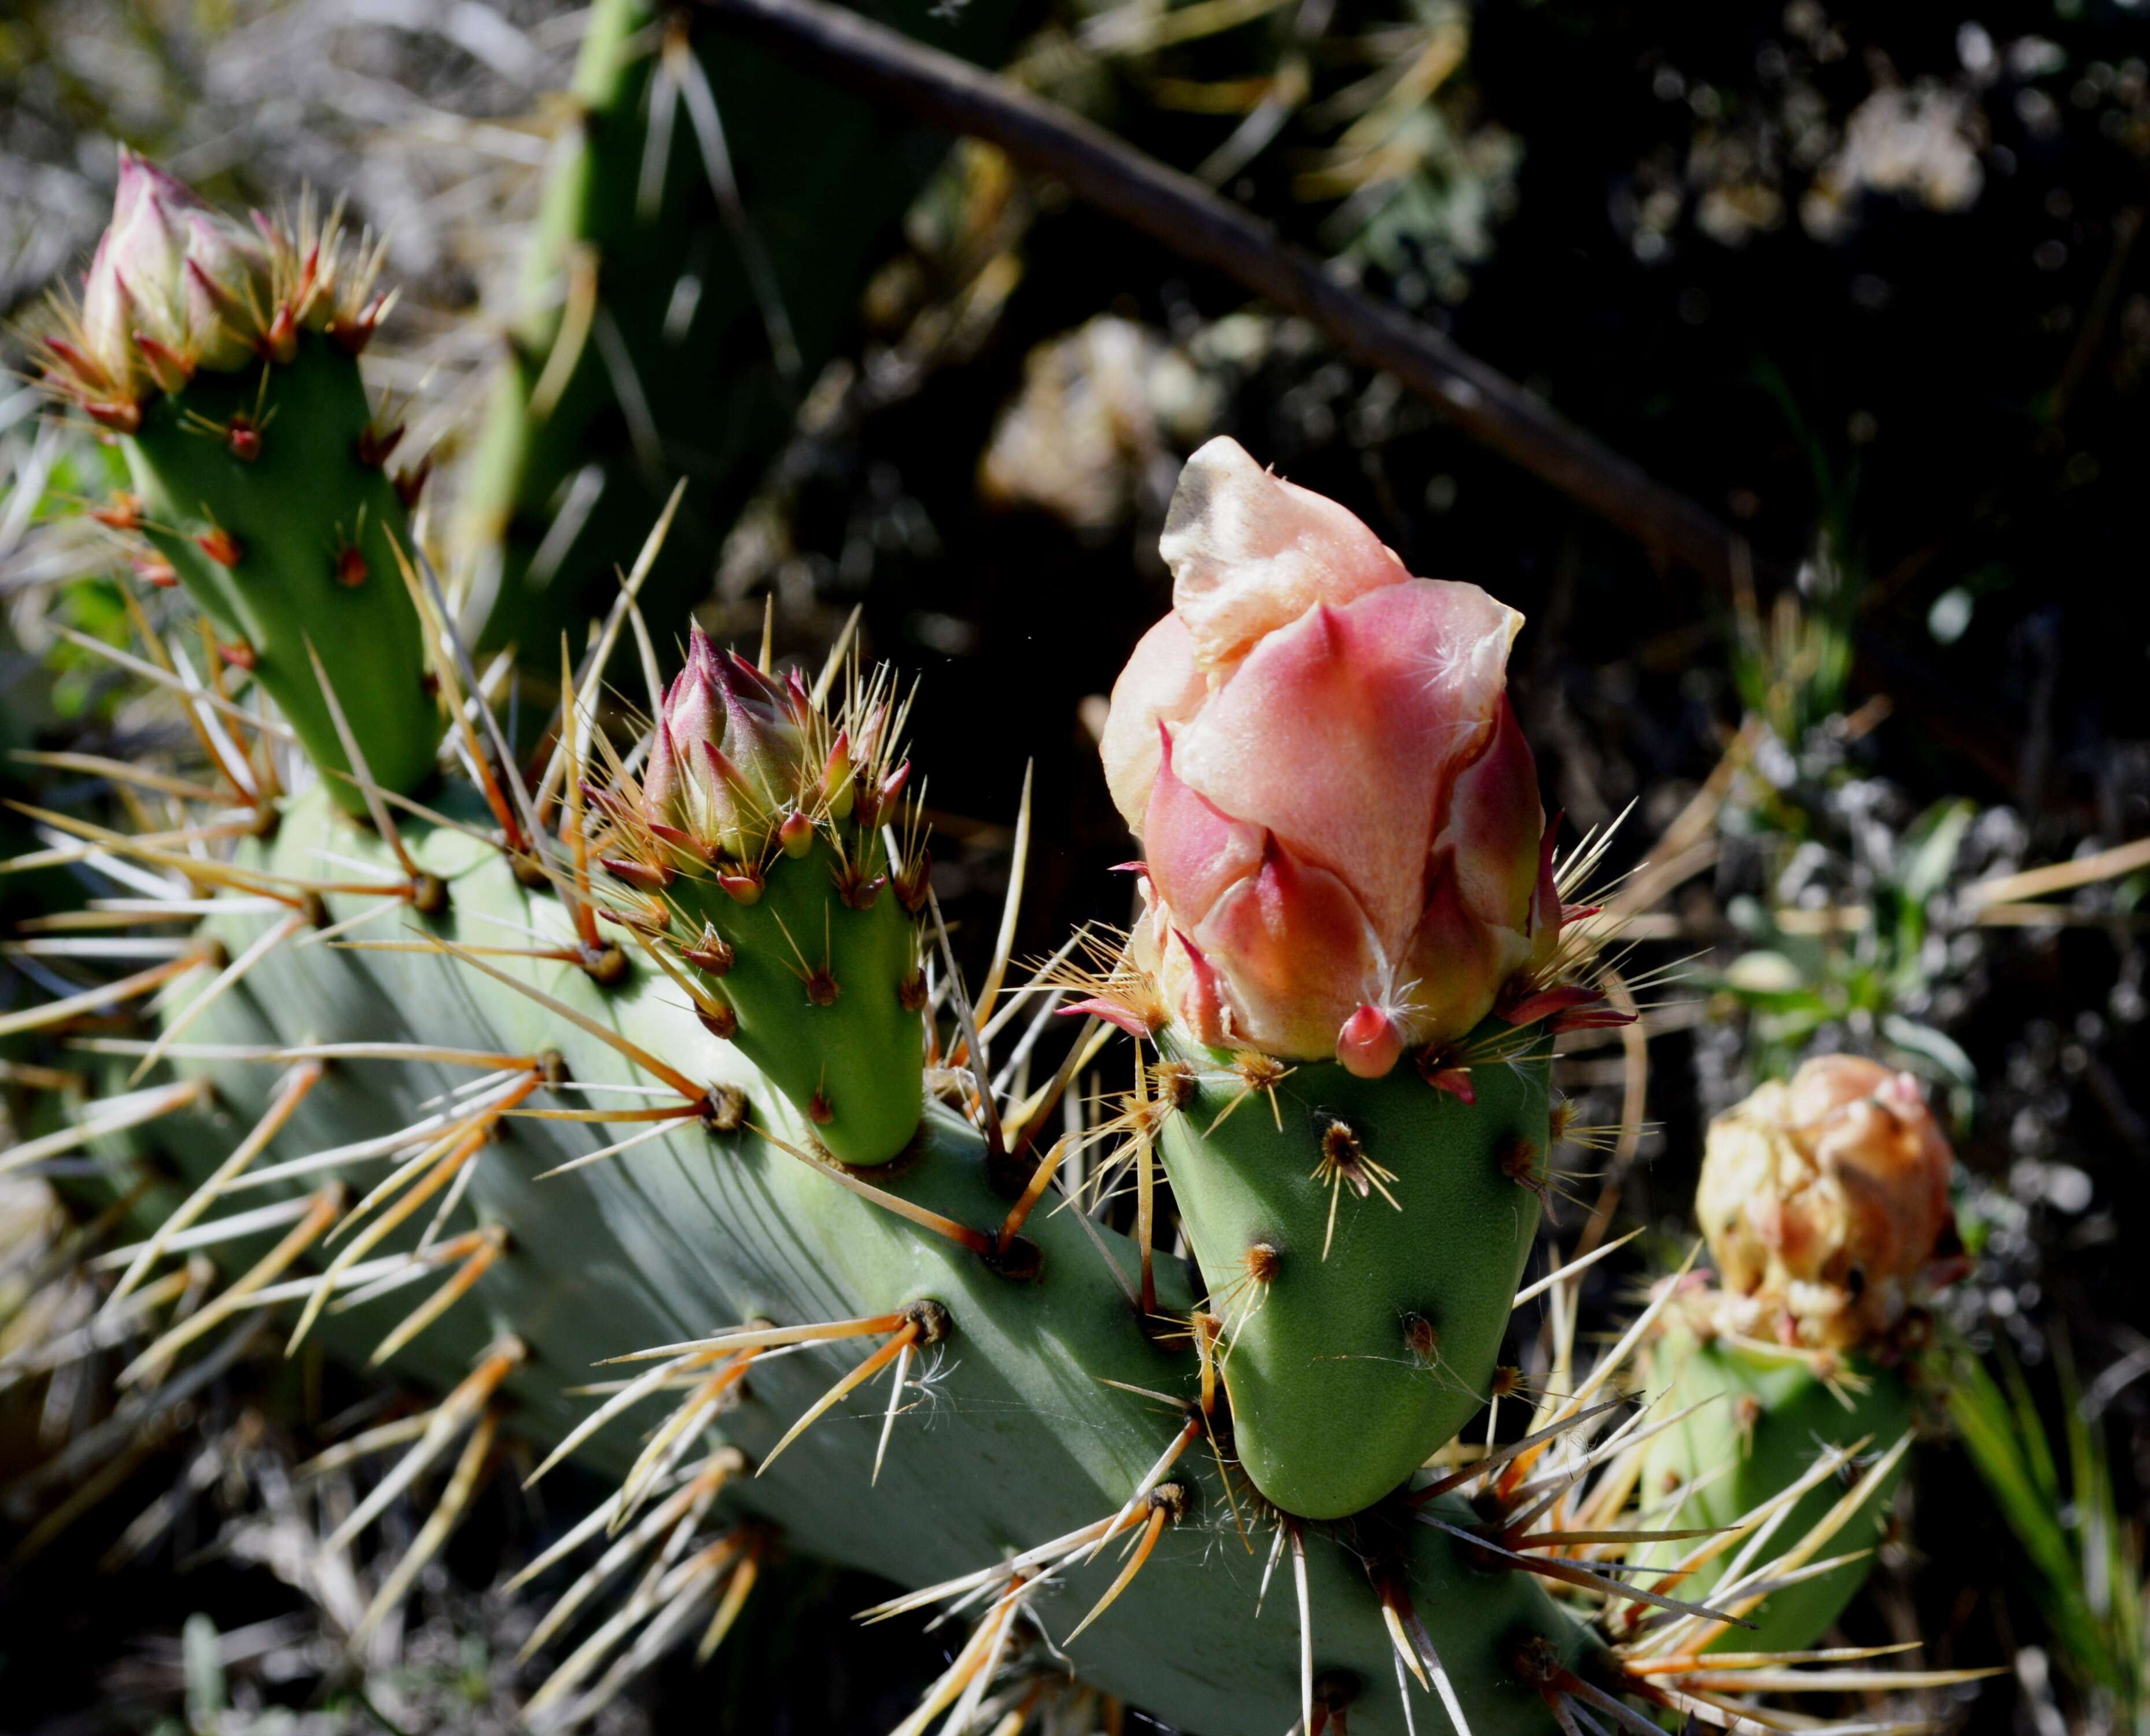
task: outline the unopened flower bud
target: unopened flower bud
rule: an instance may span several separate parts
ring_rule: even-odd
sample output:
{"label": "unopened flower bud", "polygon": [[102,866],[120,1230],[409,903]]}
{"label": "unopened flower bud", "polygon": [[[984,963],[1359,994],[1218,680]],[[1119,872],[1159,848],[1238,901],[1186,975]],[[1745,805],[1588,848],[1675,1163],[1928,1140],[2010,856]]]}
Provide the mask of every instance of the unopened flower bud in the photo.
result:
{"label": "unopened flower bud", "polygon": [[1852,1347],[1888,1330],[1900,1318],[1953,1227],[1949,1197],[1952,1152],[1913,1077],[1865,1058],[1833,1054],[1807,1062],[1789,1082],[1769,1082],[1711,1124],[1695,1206],[1724,1291],[1764,1315],[1756,1328],[1813,1346]]}
{"label": "unopened flower bud", "polygon": [[697,628],[692,636],[687,664],[668,690],[650,747],[642,788],[644,819],[685,835],[706,855],[721,853],[749,860],[758,857],[774,836],[795,855],[810,845],[812,827],[804,811],[821,787],[825,768],[807,764],[810,744],[796,714],[792,691],[732,654],[721,651]]}
{"label": "unopened flower bud", "polygon": [[1506,657],[1522,618],[1474,585],[1417,579],[1345,507],[1267,474],[1234,442],[1219,438],[1199,451],[1184,468],[1159,546],[1174,576],[1174,610],[1143,639],[1116,686],[1101,748],[1114,801],[1145,845],[1147,914],[1135,951],[1198,1042],[1303,1059],[1334,1058],[1366,1077],[1386,1073],[1406,1049],[1452,1042],[1486,1016],[1511,977],[1550,958],[1561,916],[1545,860],[1536,769],[1505,694]]}
{"label": "unopened flower bud", "polygon": [[112,220],[100,240],[84,288],[81,315],[84,337],[93,358],[116,383],[146,375],[160,389],[176,391],[198,367],[222,371],[243,367],[252,357],[241,315],[267,292],[269,255],[246,229],[205,204],[181,182],[142,159],[123,150]]}

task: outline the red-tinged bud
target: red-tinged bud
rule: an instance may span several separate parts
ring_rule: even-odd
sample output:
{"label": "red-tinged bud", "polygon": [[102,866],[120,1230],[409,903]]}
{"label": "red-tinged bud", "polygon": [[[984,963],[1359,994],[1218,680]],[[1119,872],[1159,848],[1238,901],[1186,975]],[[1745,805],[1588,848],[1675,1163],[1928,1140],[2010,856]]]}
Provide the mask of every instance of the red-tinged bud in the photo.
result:
{"label": "red-tinged bud", "polygon": [[132,154],[123,151],[111,221],[100,241],[84,286],[81,322],[84,344],[103,376],[131,395],[137,381],[177,392],[199,367],[226,371],[244,365],[247,346],[233,328],[231,313],[266,287],[269,259],[245,230],[204,204],[184,184]]}
{"label": "red-tinged bud", "polygon": [[260,430],[247,416],[235,415],[225,428],[225,441],[227,451],[240,462],[250,463],[258,459],[261,448],[262,437]]}
{"label": "red-tinged bud", "polygon": [[848,733],[839,731],[823,770],[820,790],[823,808],[833,820],[842,821],[853,812],[855,796],[855,774]]}
{"label": "red-tinged bud", "polygon": [[731,654],[721,653],[698,628],[691,637],[688,662],[664,697],[643,776],[642,797],[645,818],[679,829],[703,849],[751,859],[760,855],[789,816],[810,805],[817,791],[822,769],[807,764],[808,738],[794,715],[792,691]]}
{"label": "red-tinged bud", "polygon": [[214,527],[211,530],[195,537],[196,543],[211,561],[227,568],[237,568],[242,558],[242,550],[238,540],[223,527]]}
{"label": "red-tinged bud", "polygon": [[1807,1062],[1789,1082],[1769,1082],[1710,1125],[1695,1207],[1738,1329],[1831,1349],[1858,1345],[1891,1328],[1932,1276],[1936,1250],[1954,1237],[1949,1194],[1952,1153],[1915,1079],[1868,1059],[1836,1054]]}
{"label": "red-tinged bud", "polygon": [[795,667],[785,672],[785,691],[794,718],[801,727],[805,727],[814,714],[815,709],[811,694],[800,671]]}
{"label": "red-tinged bud", "polygon": [[100,507],[92,509],[91,515],[97,522],[117,531],[129,532],[139,529],[142,522],[143,503],[139,497],[129,492],[116,492]]}
{"label": "red-tinged bud", "polygon": [[334,573],[336,582],[346,588],[356,588],[363,584],[370,574],[368,563],[361,551],[355,546],[346,546],[337,552],[336,558]]}
{"label": "red-tinged bud", "polygon": [[1536,992],[1525,992],[1522,998],[1496,1006],[1498,1015],[1511,1026],[1522,1027],[1566,1014],[1577,1009],[1603,1000],[1602,992],[1588,985],[1573,984],[1559,986]]}
{"label": "red-tinged bud", "polygon": [[328,328],[333,339],[353,356],[361,355],[384,318],[394,298],[391,294],[376,295],[355,314],[337,313],[331,317]]}
{"label": "red-tinged bud", "polygon": [[1427,1066],[1421,1061],[1421,1073],[1426,1082],[1436,1089],[1453,1096],[1467,1107],[1476,1105],[1476,1095],[1468,1067],[1451,1066]]}
{"label": "red-tinged bud", "polygon": [[898,1004],[906,1012],[917,1012],[925,1010],[928,998],[926,982],[922,971],[914,969],[900,982],[897,990]]}
{"label": "red-tinged bud", "polygon": [[401,502],[406,511],[415,509],[431,472],[433,463],[430,456],[416,465],[397,474],[392,480],[392,484]]}
{"label": "red-tinged bud", "polygon": [[1581,1007],[1557,1015],[1547,1022],[1548,1034],[1557,1035],[1581,1030],[1618,1028],[1636,1022],[1638,1015],[1618,1010],[1607,1005],[1597,1004]]}
{"label": "red-tinged bud", "polygon": [[1362,1005],[1345,1022],[1335,1040],[1335,1057],[1346,1070],[1362,1078],[1384,1077],[1394,1067],[1404,1048],[1403,1034],[1389,1012],[1371,1005]]}
{"label": "red-tinged bud", "polygon": [[794,809],[779,825],[776,834],[778,843],[785,854],[795,858],[805,856],[810,850],[815,838],[815,826],[802,812]]}
{"label": "red-tinged bud", "polygon": [[219,654],[226,663],[235,668],[250,671],[255,669],[257,660],[256,653],[251,645],[244,642],[218,644]]}
{"label": "red-tinged bud", "polygon": [[1060,1017],[1087,1016],[1098,1017],[1139,1038],[1146,1039],[1153,1034],[1153,1027],[1135,1010],[1116,1001],[1101,997],[1093,997],[1058,1009]]}
{"label": "red-tinged bud", "polygon": [[929,851],[921,849],[913,860],[901,867],[893,877],[892,883],[900,903],[909,914],[916,915],[926,906],[931,883],[931,857]]}
{"label": "red-tinged bud", "polygon": [[1113,798],[1144,845],[1146,919],[1136,935],[1138,957],[1198,1041],[1288,1058],[1338,1058],[1355,1070],[1388,1067],[1406,1047],[1451,1044],[1491,1012],[1501,986],[1534,962],[1546,931],[1536,901],[1547,836],[1532,760],[1504,692],[1507,648],[1522,618],[1475,586],[1415,578],[1366,527],[1339,505],[1270,476],[1232,441],[1214,440],[1189,461],[1160,546],[1174,577],[1174,612],[1143,638],[1116,686],[1101,749]]}
{"label": "red-tinged bud", "polygon": [[174,588],[179,583],[177,573],[169,562],[162,556],[153,554],[136,558],[132,563],[138,576],[149,584],[159,588]]}
{"label": "red-tinged bud", "polygon": [[112,376],[95,356],[57,335],[47,334],[40,340],[49,357],[48,367],[69,376],[78,386],[95,389],[109,390],[121,382]]}
{"label": "red-tinged bud", "polygon": [[744,906],[751,906],[760,900],[765,886],[765,877],[759,865],[750,862],[719,864],[715,870],[715,877],[721,889],[736,902]]}
{"label": "red-tinged bud", "polygon": [[384,431],[371,423],[362,430],[356,442],[356,455],[358,463],[367,468],[381,468],[393,452],[404,433],[404,426],[399,423]]}
{"label": "red-tinged bud", "polygon": [[809,1118],[818,1125],[827,1125],[835,1119],[835,1111],[825,1093],[817,1090],[810,1101],[808,1109]]}
{"label": "red-tinged bud", "polygon": [[193,378],[194,365],[183,356],[146,334],[139,331],[134,334],[134,345],[154,384],[166,394],[177,394]]}
{"label": "red-tinged bud", "polygon": [[738,1026],[737,1014],[729,1006],[720,1002],[697,1007],[697,1018],[706,1031],[721,1041],[729,1041],[735,1034]]}
{"label": "red-tinged bud", "polygon": [[615,877],[648,891],[659,892],[669,886],[674,877],[670,871],[660,864],[652,864],[614,858],[602,858],[601,865]]}
{"label": "red-tinged bud", "polygon": [[137,402],[123,400],[115,401],[83,402],[82,406],[84,413],[109,430],[124,435],[130,435],[139,431],[142,420],[142,406]]}
{"label": "red-tinged bud", "polygon": [[886,875],[864,876],[855,867],[848,866],[836,872],[834,877],[839,897],[849,908],[862,911],[870,910],[889,882]]}
{"label": "red-tinged bud", "polygon": [[287,364],[295,359],[297,352],[298,323],[289,304],[278,306],[269,325],[259,341],[260,351],[266,358],[279,364]]}
{"label": "red-tinged bud", "polygon": [[883,779],[876,794],[876,803],[877,813],[881,819],[886,820],[893,814],[897,802],[911,776],[912,765],[906,759]]}
{"label": "red-tinged bud", "polygon": [[695,944],[680,948],[682,957],[707,974],[720,977],[729,973],[735,961],[735,949],[712,926],[705,925],[702,936]]}
{"label": "red-tinged bud", "polygon": [[688,856],[705,861],[713,860],[709,853],[698,845],[690,835],[675,828],[651,821],[648,825],[651,833],[658,840]]}

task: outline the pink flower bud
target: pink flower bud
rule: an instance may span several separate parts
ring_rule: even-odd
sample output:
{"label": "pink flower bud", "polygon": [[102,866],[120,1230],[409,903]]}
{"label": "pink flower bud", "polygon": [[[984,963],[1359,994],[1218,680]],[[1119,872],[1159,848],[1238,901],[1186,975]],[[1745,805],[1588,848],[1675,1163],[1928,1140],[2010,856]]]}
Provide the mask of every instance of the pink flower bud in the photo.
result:
{"label": "pink flower bud", "polygon": [[[788,846],[802,850],[810,840],[810,824],[799,810],[810,807],[821,786],[823,770],[801,729],[790,690],[733,654],[720,651],[699,628],[693,631],[687,664],[668,691],[648,756],[642,793],[644,819],[687,835],[703,852],[755,860],[775,835]],[[788,835],[781,832],[788,815],[796,824]]]}
{"label": "pink flower bud", "polygon": [[268,293],[269,256],[245,229],[218,213],[171,175],[123,149],[112,220],[98,245],[84,288],[81,321],[89,351],[103,371],[119,381],[144,375],[166,387],[197,367],[225,371],[245,366],[254,353],[245,335],[251,311]]}
{"label": "pink flower bud", "polygon": [[1160,546],[1174,576],[1174,612],[1146,634],[1116,685],[1101,748],[1114,801],[1144,844],[1148,914],[1135,951],[1197,1040],[1304,1059],[1334,1057],[1367,1077],[1386,1073],[1405,1049],[1456,1041],[1486,1017],[1510,976],[1549,956],[1560,916],[1544,857],[1535,765],[1505,695],[1506,655],[1522,618],[1473,585],[1415,579],[1364,524],[1337,504],[1268,475],[1234,442],[1219,438],[1197,452],[1184,470]]}
{"label": "pink flower bud", "polygon": [[1861,1057],[1833,1054],[1807,1062],[1788,1082],[1769,1082],[1710,1125],[1695,1208],[1725,1291],[1748,1330],[1824,1347],[1852,1347],[1887,1330],[1900,1317],[1953,1227],[1948,1191],[1953,1153],[1913,1078]]}

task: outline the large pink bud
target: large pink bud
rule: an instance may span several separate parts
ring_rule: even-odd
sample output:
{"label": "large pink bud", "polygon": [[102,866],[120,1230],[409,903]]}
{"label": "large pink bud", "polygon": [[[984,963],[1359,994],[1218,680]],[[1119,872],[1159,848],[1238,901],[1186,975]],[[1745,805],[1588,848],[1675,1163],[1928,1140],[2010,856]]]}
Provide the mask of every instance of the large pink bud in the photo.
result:
{"label": "large pink bud", "polygon": [[84,285],[81,326],[89,354],[116,385],[145,374],[169,391],[198,367],[225,371],[241,366],[254,356],[248,335],[270,290],[269,254],[253,234],[202,201],[185,185],[153,164],[123,149],[112,220],[99,243]]}
{"label": "large pink bud", "polygon": [[1770,1081],[1710,1125],[1695,1208],[1728,1298],[1747,1299],[1748,1327],[1810,1345],[1849,1348],[1892,1327],[1920,1284],[1941,1275],[1936,1251],[1953,1240],[1949,1186],[1953,1155],[1915,1079],[1862,1057],[1831,1054],[1805,1062],[1788,1082]]}
{"label": "large pink bud", "polygon": [[1136,952],[1199,1041],[1304,1059],[1335,1057],[1363,1076],[1385,1074],[1406,1048],[1450,1044],[1485,1018],[1512,978],[1547,959],[1561,916],[1543,863],[1544,824],[1533,761],[1505,695],[1506,656],[1522,618],[1472,584],[1415,579],[1360,521],[1335,503],[1269,475],[1234,441],[1214,439],[1188,461],[1160,543],[1174,578],[1174,611],[1146,634],[1115,687],[1102,749],[1114,800],[1144,845],[1148,911]]}

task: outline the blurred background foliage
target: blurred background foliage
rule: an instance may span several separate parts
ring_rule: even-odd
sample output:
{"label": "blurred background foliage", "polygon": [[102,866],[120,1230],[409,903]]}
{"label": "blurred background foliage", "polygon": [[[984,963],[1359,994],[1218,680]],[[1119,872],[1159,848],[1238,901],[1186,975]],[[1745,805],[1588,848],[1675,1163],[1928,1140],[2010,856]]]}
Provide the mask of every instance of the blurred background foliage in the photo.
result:
{"label": "blurred background foliage", "polygon": [[[1006,817],[1032,760],[1038,790],[1024,950],[1042,954],[1078,920],[1124,918],[1123,837],[1095,767],[1101,696],[1168,593],[1155,539],[1180,458],[1214,432],[1359,511],[1417,572],[1481,582],[1529,616],[1513,683],[1548,798],[1577,830],[1613,822],[1645,1025],[1565,1063],[1589,1123],[1647,1118],[1574,1192],[1683,1242],[1703,1125],[1754,1082],[1824,1047],[1874,1052],[1919,1073],[1952,1112],[1971,1279],[1952,1294],[1954,1445],[1934,1448],[1849,1633],[1861,1642],[1924,1635],[1934,1665],[2012,1661],[2011,1678],[1929,1709],[1984,1732],[2150,1731],[2142,1524],[2150,1465],[2150,1289],[2136,1239],[2150,1219],[2142,901],[2150,868],[2150,628],[2142,518],[2150,492],[2150,8],[2119,0],[1635,6],[1598,0],[1027,0],[1006,73],[1248,204],[1725,518],[1745,541],[1729,588],[1667,568],[1289,320],[966,142],[953,149],[862,281],[843,332],[707,573],[706,623],[744,634],[773,598],[779,651],[824,645],[856,606],[869,650],[926,676],[916,719],[943,821],[936,886],[980,944],[1007,875]],[[273,204],[312,182],[386,234],[406,298],[378,365],[447,495],[507,326],[582,15],[532,0],[22,0],[0,18],[0,307],[17,312],[83,260],[106,209],[119,140],[226,198]],[[335,1658],[336,1590],[278,1567],[313,1521],[286,1486],[306,1432],[336,1414],[315,1370],[217,1395],[57,1530],[36,1463],[86,1393],[0,1391],[0,1502],[21,1538],[0,1590],[8,1725],[56,1731],[506,1728],[514,1617],[484,1589],[547,1520],[502,1494],[428,1577],[423,1615],[356,1673]],[[102,454],[39,420],[27,386],[0,386],[0,577],[11,739],[109,751],[165,727],[55,633],[123,634],[122,578],[67,500],[102,490]],[[844,1628],[845,1602],[804,1566],[726,1670],[737,1728],[877,1729],[916,1659]],[[58,1227],[27,1197],[0,1279],[0,1335],[28,1335]],[[659,1675],[619,1728],[707,1727],[707,1694]],[[904,0],[902,23],[928,42],[992,0]],[[1609,1320],[1626,1300],[1612,1275],[1592,1304]]]}

